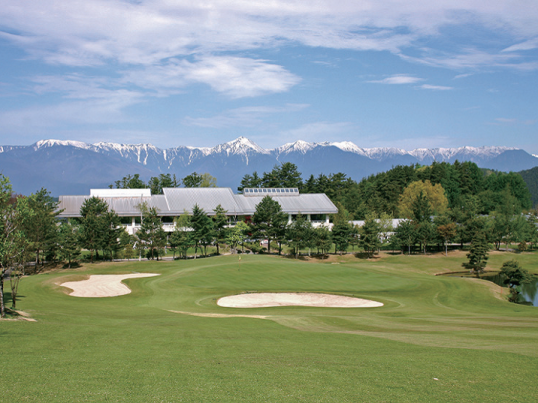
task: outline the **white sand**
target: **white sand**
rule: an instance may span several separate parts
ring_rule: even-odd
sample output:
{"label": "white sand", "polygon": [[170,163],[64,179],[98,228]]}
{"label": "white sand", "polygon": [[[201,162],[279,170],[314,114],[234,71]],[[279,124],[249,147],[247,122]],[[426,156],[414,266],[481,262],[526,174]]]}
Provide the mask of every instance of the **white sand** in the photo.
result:
{"label": "white sand", "polygon": [[124,284],[120,281],[130,278],[134,278],[158,276],[160,274],[146,273],[134,273],[136,274],[116,275],[91,275],[89,279],[80,281],[62,283],[61,286],[74,290],[68,295],[78,297],[110,297],[124,295],[131,293],[131,290]]}
{"label": "white sand", "polygon": [[276,307],[274,306],[298,306],[321,307],[346,308],[361,307],[378,307],[383,306],[383,303],[359,298],[350,297],[327,294],[307,293],[252,293],[248,294],[244,294],[224,297],[218,300],[217,304],[222,307],[243,308]]}

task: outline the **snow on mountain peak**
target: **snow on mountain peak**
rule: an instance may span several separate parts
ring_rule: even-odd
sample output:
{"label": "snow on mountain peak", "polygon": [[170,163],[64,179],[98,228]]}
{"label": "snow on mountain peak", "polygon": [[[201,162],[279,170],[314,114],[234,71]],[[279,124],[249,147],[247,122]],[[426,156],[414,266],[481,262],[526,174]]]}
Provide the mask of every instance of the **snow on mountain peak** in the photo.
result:
{"label": "snow on mountain peak", "polygon": [[291,152],[299,152],[304,154],[308,151],[314,148],[319,144],[315,143],[310,143],[303,140],[299,140],[292,143],[287,143],[280,147],[274,149],[277,154],[287,154]]}
{"label": "snow on mountain peak", "polygon": [[242,136],[230,142],[221,144],[215,147],[211,151],[211,153],[215,153],[226,152],[227,155],[233,154],[246,155],[253,152],[258,153],[264,154],[268,154],[269,152],[255,143],[250,140]]}
{"label": "snow on mountain peak", "polygon": [[46,140],[41,140],[35,143],[34,147],[36,150],[38,149],[56,146],[56,145],[65,146],[71,146],[84,149],[88,149],[92,146],[86,143],[78,141],[66,140],[62,140],[48,139]]}
{"label": "snow on mountain peak", "polygon": [[334,142],[324,143],[330,146],[334,146],[342,150],[343,151],[352,152],[358,154],[364,155],[364,150],[362,149],[352,142],[348,141],[344,141],[340,142]]}

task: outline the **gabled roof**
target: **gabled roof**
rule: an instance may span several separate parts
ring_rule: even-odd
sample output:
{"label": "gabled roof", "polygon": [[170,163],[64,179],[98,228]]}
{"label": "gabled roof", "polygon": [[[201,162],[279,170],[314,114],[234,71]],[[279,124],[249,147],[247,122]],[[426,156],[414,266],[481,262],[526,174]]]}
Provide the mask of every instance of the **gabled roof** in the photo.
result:
{"label": "gabled roof", "polygon": [[168,213],[175,215],[183,214],[185,210],[190,214],[195,204],[204,210],[208,215],[212,215],[214,211],[219,204],[228,212],[228,215],[236,215],[239,211],[239,207],[235,199],[231,188],[166,188],[162,190],[168,202]]}
{"label": "gabled roof", "polygon": [[[102,199],[120,216],[136,216],[140,214],[139,205],[144,202],[150,207],[156,207],[160,216],[177,216],[186,212],[191,215],[195,203],[209,215],[213,215],[216,207],[220,204],[229,216],[254,214],[256,207],[266,195],[269,195],[281,205],[282,211],[288,214],[337,214],[337,208],[325,194],[295,194],[293,198],[288,195],[272,196],[279,192],[260,192],[264,196],[242,195],[235,195],[230,188],[165,188],[162,195],[153,195],[149,197],[141,194],[137,196],[127,196],[119,190],[115,195],[112,188],[104,192],[93,191],[93,194],[100,194]],[[81,207],[85,200],[92,196],[59,196],[59,209],[65,210],[59,215],[63,217],[79,217]]]}
{"label": "gabled roof", "polygon": [[[301,194],[296,197],[280,196],[272,196],[272,198],[280,204],[283,212],[290,214],[336,214],[338,211],[336,207],[325,194]],[[256,205],[260,203],[265,196],[250,196],[246,197],[242,195],[234,195],[236,201],[245,215],[253,215],[256,209]]]}

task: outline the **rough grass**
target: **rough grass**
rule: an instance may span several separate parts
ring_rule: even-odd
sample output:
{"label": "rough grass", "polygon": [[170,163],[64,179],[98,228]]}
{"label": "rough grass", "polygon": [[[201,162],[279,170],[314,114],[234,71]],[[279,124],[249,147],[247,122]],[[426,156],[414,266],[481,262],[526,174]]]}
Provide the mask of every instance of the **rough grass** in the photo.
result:
{"label": "rough grass", "polygon": [[[157,262],[101,263],[24,278],[20,285],[18,306],[38,322],[14,321],[0,322],[0,378],[0,401],[70,402],[89,401],[160,402],[165,401],[203,402],[266,401],[274,402],[441,401],[537,401],[536,375],[538,368],[538,308],[506,303],[498,286],[482,280],[433,275],[441,271],[459,271],[466,255],[455,252],[444,255],[411,256],[385,255],[368,261],[350,255],[328,259],[305,261],[272,256],[224,256],[185,261]],[[353,308],[341,309],[294,307],[243,309],[217,307],[216,300],[221,296],[250,291],[283,291],[326,292],[377,300],[386,304],[381,308]],[[69,297],[59,283],[84,278],[90,274],[117,274],[133,272],[156,272],[162,276],[126,280],[133,293],[120,297],[93,299]],[[487,268],[497,271],[504,261],[515,257],[531,272],[538,273],[537,254],[492,253]]]}

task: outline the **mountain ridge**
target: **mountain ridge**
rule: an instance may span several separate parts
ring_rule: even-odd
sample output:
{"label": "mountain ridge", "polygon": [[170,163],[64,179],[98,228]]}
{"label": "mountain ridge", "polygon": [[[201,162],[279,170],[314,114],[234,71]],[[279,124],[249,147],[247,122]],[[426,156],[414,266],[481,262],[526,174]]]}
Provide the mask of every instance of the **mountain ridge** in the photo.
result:
{"label": "mountain ridge", "polygon": [[[161,173],[175,174],[181,178],[193,172],[207,172],[216,177],[219,186],[237,187],[242,177],[248,173],[270,171],[276,163],[293,162],[305,176],[343,172],[357,181],[366,176],[388,170],[393,166],[415,164],[428,165],[434,162],[472,161],[481,167],[504,171],[520,171],[538,166],[538,158],[518,148],[496,146],[444,148],[419,148],[409,151],[393,147],[362,148],[350,141],[313,143],[299,140],[270,149],[265,149],[246,137],[239,137],[234,140],[211,147],[197,147],[185,145],[162,149],[149,143],[127,144],[109,142],[87,143],[79,141],[46,139],[27,146],[0,146],[0,172],[10,177],[14,190],[23,194],[29,194],[44,186],[55,195],[77,192],[87,193],[90,188],[105,187],[126,175],[138,173],[146,180]],[[39,166],[34,166],[31,161],[39,161]]]}

